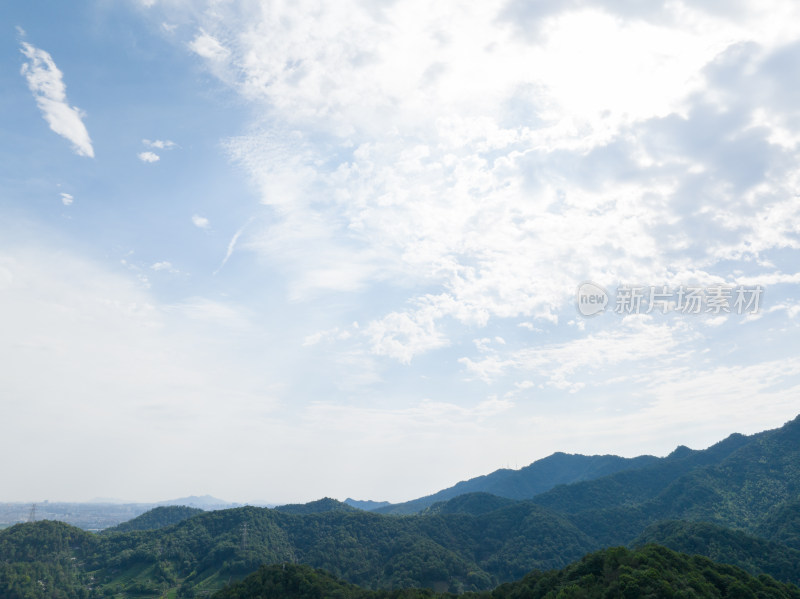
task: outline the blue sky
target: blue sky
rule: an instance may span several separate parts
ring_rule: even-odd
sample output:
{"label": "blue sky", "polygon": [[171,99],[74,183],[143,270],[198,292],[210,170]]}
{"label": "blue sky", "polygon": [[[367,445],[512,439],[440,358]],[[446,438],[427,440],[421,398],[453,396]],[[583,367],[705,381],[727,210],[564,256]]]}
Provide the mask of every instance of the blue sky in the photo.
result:
{"label": "blue sky", "polygon": [[[78,2],[17,2],[0,5],[0,133],[0,405],[3,416],[3,501],[84,500],[103,496],[145,501],[208,493],[233,501],[302,502],[325,496],[403,501],[501,467],[520,467],[555,451],[664,455],[680,443],[701,449],[735,431],[749,433],[778,426],[799,413],[800,108],[800,6],[791,1],[713,3],[538,2],[273,2],[249,0],[90,0]],[[616,290],[623,287],[763,289],[758,312],[684,312],[614,313]],[[590,280],[610,294],[607,311],[587,319],[576,309],[577,288]]]}

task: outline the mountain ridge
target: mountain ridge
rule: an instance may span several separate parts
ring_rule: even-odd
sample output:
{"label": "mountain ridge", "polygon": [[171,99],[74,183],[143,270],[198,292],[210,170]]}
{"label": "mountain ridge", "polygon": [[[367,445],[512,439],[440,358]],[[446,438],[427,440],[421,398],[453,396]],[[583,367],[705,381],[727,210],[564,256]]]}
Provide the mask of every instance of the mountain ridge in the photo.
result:
{"label": "mountain ridge", "polygon": [[228,582],[240,579],[264,564],[288,562],[323,568],[346,581],[372,589],[423,587],[457,592],[484,591],[535,570],[561,569],[594,550],[631,543],[656,541],[723,559],[760,575],[767,573],[792,580],[797,576],[797,549],[792,547],[800,532],[800,416],[779,428],[749,436],[732,435],[703,451],[681,448],[645,467],[557,487],[531,499],[514,500],[485,493],[463,494],[428,507],[423,513],[405,516],[364,511],[329,498],[272,509],[249,506],[201,513],[159,529],[96,535],[56,522],[31,522],[0,531],[0,576],[12,581],[42,580],[49,587],[74,589],[76,599],[89,584],[113,593],[156,598],[172,592],[176,599],[218,590]]}
{"label": "mountain ridge", "polygon": [[626,458],[610,454],[589,456],[562,452],[556,452],[517,470],[499,469],[491,473],[466,480],[432,494],[405,502],[376,508],[370,511],[386,514],[407,514],[420,512],[435,503],[453,498],[468,493],[481,492],[511,499],[528,499],[558,485],[593,479],[624,470],[634,470],[644,467],[662,458],[648,455]]}

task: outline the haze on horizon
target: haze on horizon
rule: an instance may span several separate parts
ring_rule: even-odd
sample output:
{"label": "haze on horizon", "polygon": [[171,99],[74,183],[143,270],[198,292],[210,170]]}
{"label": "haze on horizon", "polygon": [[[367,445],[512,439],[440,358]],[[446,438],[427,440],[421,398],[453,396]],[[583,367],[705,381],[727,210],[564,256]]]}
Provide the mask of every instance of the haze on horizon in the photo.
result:
{"label": "haze on horizon", "polygon": [[[700,450],[735,432],[750,434],[780,426],[800,413],[800,270],[800,101],[800,5],[793,1],[659,2],[640,7],[609,0],[565,3],[504,0],[471,3],[350,0],[328,3],[239,0],[83,0],[71,3],[7,3],[1,4],[0,221],[0,456],[1,501],[81,501],[110,496],[143,503],[206,493],[229,501],[287,503],[329,497],[404,501],[504,467],[521,467],[554,452],[664,456],[681,444]],[[629,285],[651,290],[762,288],[758,310],[746,311],[615,310],[615,293]],[[589,280],[611,294],[606,312],[585,318],[576,307],[576,289]]]}

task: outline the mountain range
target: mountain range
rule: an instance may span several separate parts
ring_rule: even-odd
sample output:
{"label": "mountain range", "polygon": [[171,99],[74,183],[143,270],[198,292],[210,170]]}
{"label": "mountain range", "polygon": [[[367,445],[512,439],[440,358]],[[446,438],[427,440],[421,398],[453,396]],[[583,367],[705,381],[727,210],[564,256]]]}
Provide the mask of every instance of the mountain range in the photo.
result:
{"label": "mountain range", "polygon": [[[660,547],[640,559],[705,568],[659,551],[692,552],[743,570],[767,585],[800,583],[800,416],[780,428],[748,436],[735,434],[703,451],[680,447],[666,457],[625,458],[555,454],[519,471],[500,471],[398,506],[351,505],[328,498],[306,504],[266,508],[248,507],[198,512],[164,507],[131,522],[129,526],[96,535],[61,523],[48,521],[17,525],[0,532],[0,597],[51,597],[55,588],[65,598],[98,596],[187,597],[218,590],[267,564],[299,564],[321,569],[362,590],[426,588],[439,592],[483,592],[521,579],[545,589],[537,571],[569,571],[585,555],[619,545],[634,548]],[[758,584],[739,578],[721,585],[727,596],[738,596],[730,590]],[[706,566],[717,573],[695,581],[698,589],[732,574]],[[603,586],[598,583],[585,593],[568,596],[587,596]],[[637,572],[638,556],[625,567]],[[457,488],[471,491],[446,497]],[[42,585],[25,586],[30,579]]]}
{"label": "mountain range", "polygon": [[467,480],[433,494],[399,504],[389,504],[385,502],[355,502],[349,499],[344,502],[359,508],[386,514],[406,514],[417,513],[436,503],[469,493],[481,492],[512,499],[528,499],[559,485],[594,479],[625,470],[635,470],[658,462],[659,458],[652,456],[641,456],[634,458],[627,458],[611,455],[588,456],[558,452],[518,470],[501,469],[486,475]]}

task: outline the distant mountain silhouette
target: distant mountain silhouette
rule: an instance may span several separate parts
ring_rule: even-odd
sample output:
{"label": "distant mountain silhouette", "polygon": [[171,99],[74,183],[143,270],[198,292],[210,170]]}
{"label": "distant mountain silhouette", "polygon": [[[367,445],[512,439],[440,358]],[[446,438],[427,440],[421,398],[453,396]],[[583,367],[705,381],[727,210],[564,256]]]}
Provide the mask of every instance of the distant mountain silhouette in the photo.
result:
{"label": "distant mountain silhouette", "polygon": [[658,462],[659,458],[652,456],[641,456],[634,458],[625,458],[613,455],[602,455],[588,456],[558,452],[518,470],[503,469],[462,482],[433,494],[403,503],[386,505],[372,510],[378,513],[408,514],[420,512],[435,503],[469,493],[486,493],[511,499],[529,499],[558,485],[594,479],[625,470],[636,470]]}
{"label": "distant mountain silhouette", "polygon": [[357,508],[331,498],[324,498],[319,500],[314,501],[304,504],[289,504],[275,507],[274,510],[286,513],[306,515],[330,512],[350,512],[357,511]]}

